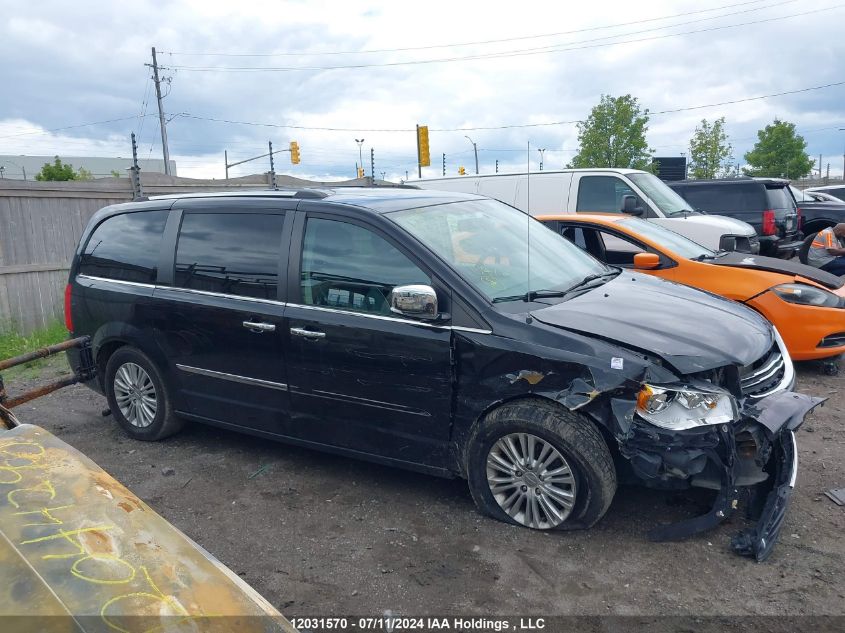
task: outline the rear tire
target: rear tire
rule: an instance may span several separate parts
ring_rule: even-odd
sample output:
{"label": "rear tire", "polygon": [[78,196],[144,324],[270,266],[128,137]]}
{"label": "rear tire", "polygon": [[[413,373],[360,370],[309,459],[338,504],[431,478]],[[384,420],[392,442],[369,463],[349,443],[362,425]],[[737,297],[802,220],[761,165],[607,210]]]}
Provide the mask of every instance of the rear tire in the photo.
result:
{"label": "rear tire", "polygon": [[536,529],[580,529],[592,526],[606,513],[614,496],[617,484],[613,459],[602,435],[591,421],[554,403],[531,398],[504,405],[487,414],[470,436],[466,456],[467,476],[472,497],[480,511],[501,521]]}
{"label": "rear tire", "polygon": [[111,355],[106,366],[104,381],[105,390],[110,409],[116,421],[131,438],[144,441],[158,441],[176,433],[184,426],[184,421],[176,417],[173,411],[171,398],[160,372],[151,359],[141,351],[131,347],[121,347]]}

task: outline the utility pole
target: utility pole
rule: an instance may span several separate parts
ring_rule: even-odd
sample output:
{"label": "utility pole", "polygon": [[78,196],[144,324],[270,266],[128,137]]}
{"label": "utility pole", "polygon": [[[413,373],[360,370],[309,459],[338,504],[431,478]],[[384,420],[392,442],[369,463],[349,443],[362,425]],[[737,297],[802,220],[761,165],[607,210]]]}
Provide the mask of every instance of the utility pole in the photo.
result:
{"label": "utility pole", "polygon": [[446,174],[446,155],[444,152],[442,155],[442,175],[445,176]]}
{"label": "utility pole", "polygon": [[161,82],[159,76],[159,68],[157,62],[155,47],[152,47],[152,61],[153,77],[155,85],[159,116],[164,163],[164,173],[170,176],[169,152],[166,127],[166,123],[162,100],[161,87]]}
{"label": "utility pole", "polygon": [[374,150],[372,147],[370,151],[371,159],[371,178],[373,182],[375,179],[375,169],[374,154]]}
{"label": "utility pole", "polygon": [[[843,177],[843,182],[845,182],[845,146],[843,149],[843,172],[842,179]],[[839,131],[845,131],[845,128],[839,128]]]}
{"label": "utility pole", "polygon": [[822,162],[823,158],[821,152],[819,156],[818,169],[818,174],[820,180],[822,177]]}
{"label": "utility pole", "polygon": [[224,155],[225,175],[225,179],[228,181],[229,176],[228,171],[228,167],[229,167],[228,163],[228,159],[227,150],[224,150]]}
{"label": "utility pole", "polygon": [[496,158],[495,165],[495,173],[498,173],[499,164],[499,160],[497,159]]}

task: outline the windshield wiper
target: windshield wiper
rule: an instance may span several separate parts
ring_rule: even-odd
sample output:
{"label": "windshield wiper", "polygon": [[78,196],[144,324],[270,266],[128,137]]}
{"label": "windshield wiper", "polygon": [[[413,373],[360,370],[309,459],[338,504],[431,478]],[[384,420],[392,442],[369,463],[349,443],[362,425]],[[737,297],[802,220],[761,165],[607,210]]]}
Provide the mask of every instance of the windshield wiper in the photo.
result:
{"label": "windshield wiper", "polygon": [[522,301],[529,302],[541,298],[550,298],[563,297],[569,294],[573,291],[588,285],[593,282],[609,276],[619,274],[621,270],[615,269],[603,273],[593,274],[587,276],[566,290],[555,290],[549,289],[533,290],[521,295],[517,295],[496,297],[492,299],[493,303],[516,301]]}
{"label": "windshield wiper", "polygon": [[729,251],[721,250],[715,253],[702,253],[701,255],[691,258],[690,257],[691,261],[700,261],[716,259],[727,255]]}
{"label": "windshield wiper", "polygon": [[580,288],[582,288],[590,284],[595,281],[602,279],[611,275],[618,275],[621,271],[617,269],[615,270],[607,271],[603,273],[590,274],[566,290],[564,294],[568,294]]}
{"label": "windshield wiper", "polygon": [[529,302],[539,298],[551,298],[564,296],[569,291],[559,290],[535,290],[521,295],[517,295],[497,297],[492,300],[493,303],[507,302],[512,301],[522,301]]}

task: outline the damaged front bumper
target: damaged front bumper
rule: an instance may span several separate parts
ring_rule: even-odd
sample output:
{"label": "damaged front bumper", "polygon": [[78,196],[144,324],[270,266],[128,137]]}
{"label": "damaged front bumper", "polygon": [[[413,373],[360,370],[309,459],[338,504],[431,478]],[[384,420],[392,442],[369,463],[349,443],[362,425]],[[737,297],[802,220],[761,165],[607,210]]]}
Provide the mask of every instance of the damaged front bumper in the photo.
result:
{"label": "damaged front bumper", "polygon": [[636,418],[619,449],[639,478],[656,487],[701,487],[719,490],[711,511],[703,515],[654,529],[650,536],[657,541],[681,540],[715,526],[733,514],[744,498],[749,519],[755,521],[754,527],[744,529],[731,540],[735,552],[761,561],[769,556],[778,537],[797,476],[798,461],[795,431],[803,422],[805,416],[825,400],[788,391],[778,393],[744,405],[737,420],[730,424],[710,425],[679,431],[658,428]]}

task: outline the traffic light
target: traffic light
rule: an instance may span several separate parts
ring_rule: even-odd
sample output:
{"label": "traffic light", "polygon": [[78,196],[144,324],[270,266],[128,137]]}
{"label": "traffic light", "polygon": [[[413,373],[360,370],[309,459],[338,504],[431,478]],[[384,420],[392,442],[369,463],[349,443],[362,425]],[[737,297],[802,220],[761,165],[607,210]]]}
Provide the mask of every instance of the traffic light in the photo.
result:
{"label": "traffic light", "polygon": [[428,127],[418,125],[417,128],[418,154],[418,160],[419,166],[430,166],[429,132]]}
{"label": "traffic light", "polygon": [[458,174],[461,175],[466,175],[466,171],[464,167],[463,166],[459,166],[458,170]]}
{"label": "traffic light", "polygon": [[358,167],[357,172],[357,177],[360,179],[365,177],[365,173],[363,167]]}
{"label": "traffic light", "polygon": [[300,148],[297,141],[291,141],[289,145],[291,164],[300,164]]}

